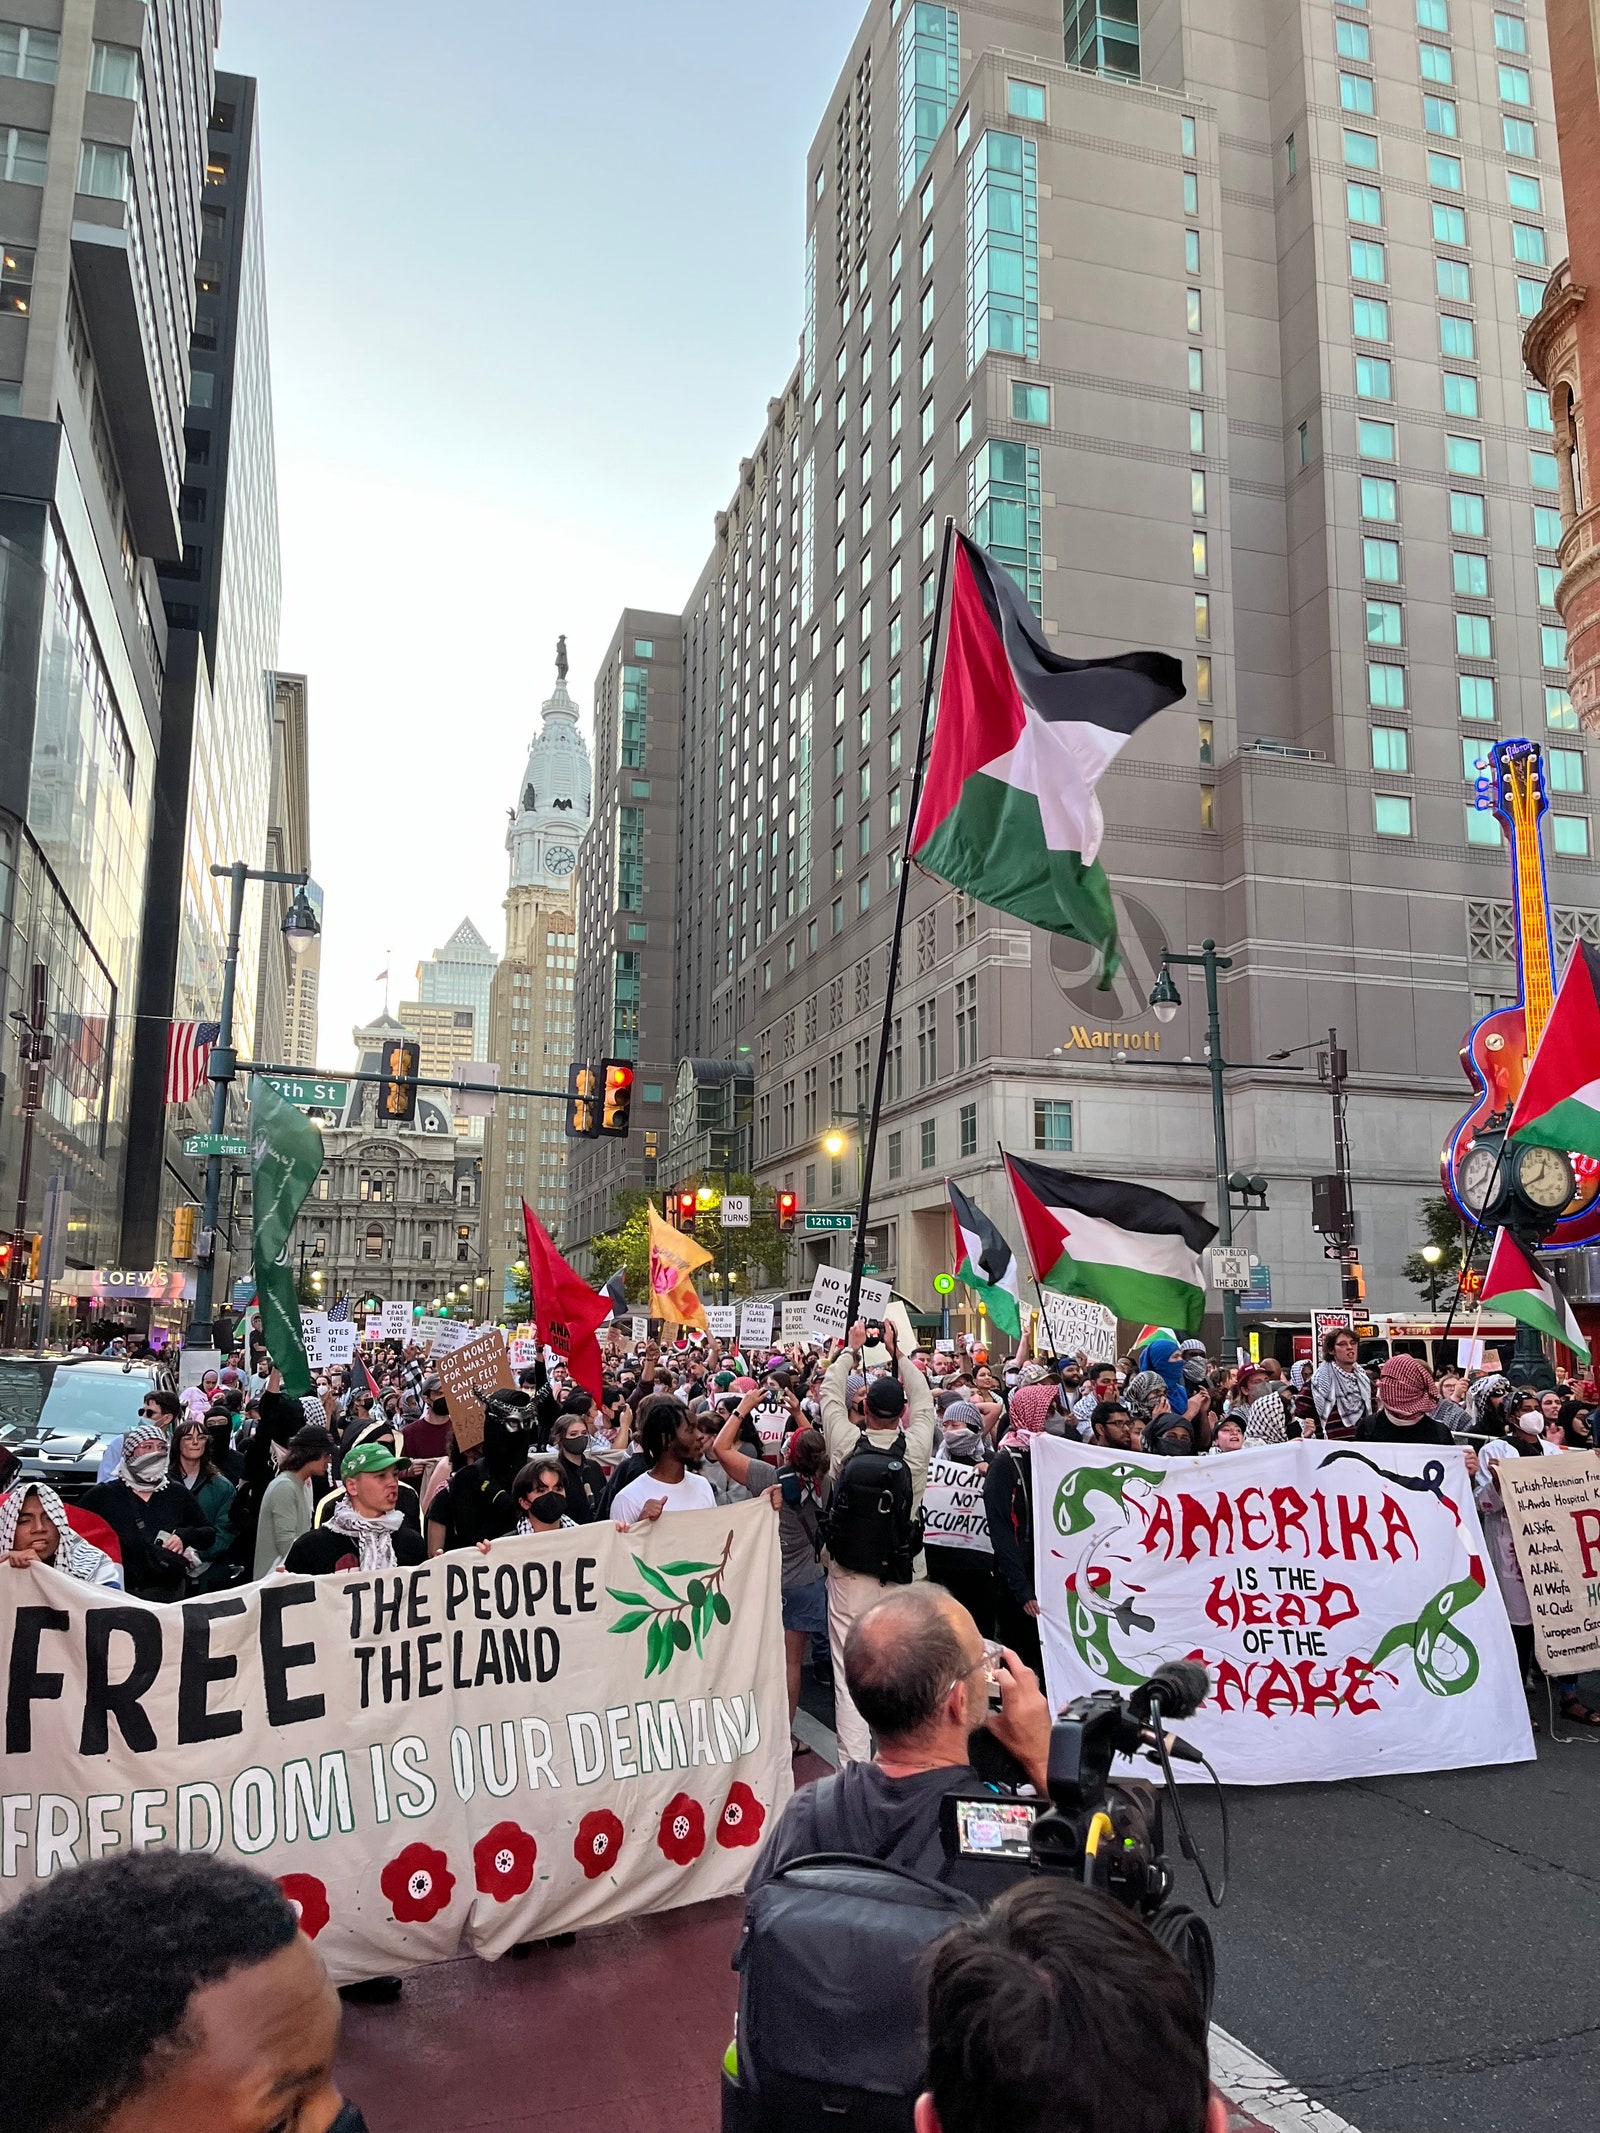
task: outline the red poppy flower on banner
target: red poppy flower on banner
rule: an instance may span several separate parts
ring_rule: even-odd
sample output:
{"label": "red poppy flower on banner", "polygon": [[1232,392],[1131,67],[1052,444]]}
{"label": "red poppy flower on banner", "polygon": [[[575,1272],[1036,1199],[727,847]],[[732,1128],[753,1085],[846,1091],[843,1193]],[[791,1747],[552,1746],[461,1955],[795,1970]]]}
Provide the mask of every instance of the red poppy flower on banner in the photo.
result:
{"label": "red poppy flower on banner", "polygon": [[674,1865],[686,1866],[701,1855],[705,1847],[705,1816],[701,1804],[681,1791],[668,1804],[661,1817],[657,1839],[660,1850]]}
{"label": "red poppy flower on banner", "polygon": [[594,1879],[608,1871],[620,1850],[624,1834],[623,1824],[610,1810],[598,1809],[585,1814],[580,1823],[574,1844],[574,1855],[587,1878]]}
{"label": "red poppy flower on banner", "polygon": [[420,1842],[409,1845],[383,1867],[379,1883],[396,1920],[401,1923],[424,1923],[435,1917],[449,1902],[456,1882],[445,1854]]}
{"label": "red poppy flower on banner", "polygon": [[532,1882],[537,1854],[537,1844],[533,1836],[513,1822],[504,1821],[491,1828],[476,1844],[473,1854],[477,1890],[504,1904],[526,1893]]}
{"label": "red poppy flower on banner", "polygon": [[325,1886],[317,1877],[302,1873],[291,1873],[278,1878],[278,1886],[296,1913],[301,1931],[313,1941],[328,1923],[331,1915]]}
{"label": "red poppy flower on banner", "polygon": [[765,1819],[765,1810],[747,1784],[738,1780],[731,1788],[716,1828],[716,1841],[724,1848],[753,1847],[759,1840]]}

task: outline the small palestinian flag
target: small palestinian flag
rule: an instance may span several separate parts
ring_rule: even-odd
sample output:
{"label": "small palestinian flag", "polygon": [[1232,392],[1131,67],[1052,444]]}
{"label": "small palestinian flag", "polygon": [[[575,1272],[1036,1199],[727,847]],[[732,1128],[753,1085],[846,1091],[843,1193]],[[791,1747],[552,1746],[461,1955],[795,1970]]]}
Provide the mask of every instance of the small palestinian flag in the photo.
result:
{"label": "small palestinian flag", "polygon": [[1564,1295],[1515,1242],[1509,1230],[1499,1229],[1478,1301],[1485,1307],[1491,1306],[1564,1344],[1587,1366],[1591,1356],[1588,1346]]}
{"label": "small palestinian flag", "polygon": [[1198,1331],[1204,1316],[1205,1286],[1198,1254],[1216,1237],[1216,1226],[1165,1193],[1138,1185],[1054,1169],[1007,1155],[1006,1162],[1036,1277],[1044,1287],[1100,1302],[1121,1318],[1138,1323],[1158,1321],[1180,1335]]}
{"label": "small palestinian flag", "polygon": [[954,1183],[947,1180],[954,1228],[956,1277],[982,1299],[991,1321],[1013,1339],[1020,1337],[1021,1319],[1017,1261],[1013,1250],[999,1230]]}
{"label": "small palestinian flag", "polygon": [[1579,940],[1568,963],[1549,1018],[1534,1053],[1512,1113],[1508,1133],[1510,1141],[1600,1157],[1600,951]]}
{"label": "small palestinian flag", "polygon": [[1102,987],[1110,984],[1118,966],[1117,929],[1108,879],[1095,860],[1105,828],[1095,789],[1102,772],[1144,721],[1186,694],[1179,660],[1144,650],[1104,660],[1072,660],[1048,649],[1029,604],[1009,572],[964,536],[955,536],[948,632],[939,693],[939,712],[923,794],[911,835],[910,854],[923,867],[980,901],[1056,933],[1079,939],[1099,950]]}

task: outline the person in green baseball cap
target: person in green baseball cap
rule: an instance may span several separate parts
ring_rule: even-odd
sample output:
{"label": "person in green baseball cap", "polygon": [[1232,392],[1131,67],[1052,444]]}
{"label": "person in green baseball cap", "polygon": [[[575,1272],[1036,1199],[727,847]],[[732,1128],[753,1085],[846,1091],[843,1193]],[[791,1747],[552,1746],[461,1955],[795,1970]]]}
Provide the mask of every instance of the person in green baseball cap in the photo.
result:
{"label": "person in green baseball cap", "polygon": [[421,1535],[404,1524],[397,1504],[400,1461],[382,1442],[356,1444],[345,1456],[340,1470],[345,1499],[322,1525],[299,1537],[288,1552],[283,1568],[290,1573],[317,1575],[355,1570],[372,1573],[425,1562],[427,1549]]}

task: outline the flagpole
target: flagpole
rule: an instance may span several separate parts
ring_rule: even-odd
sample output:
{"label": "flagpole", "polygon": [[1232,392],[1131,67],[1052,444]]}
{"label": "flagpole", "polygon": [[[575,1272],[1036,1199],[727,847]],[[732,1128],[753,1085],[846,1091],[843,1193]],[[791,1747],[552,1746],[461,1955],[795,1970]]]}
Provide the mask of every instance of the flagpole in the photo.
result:
{"label": "flagpole", "polygon": [[1016,1217],[1018,1228],[1023,1238],[1025,1250],[1029,1260],[1030,1273],[1038,1302],[1040,1324],[1043,1328],[1058,1369],[1063,1361],[1055,1343],[1045,1307],[1042,1289],[1035,1264],[1027,1229],[1016,1194],[1002,1142],[998,1138],[996,1145]]}
{"label": "flagpole", "polygon": [[911,868],[910,843],[916,823],[925,770],[925,760],[954,531],[954,517],[947,515],[945,521],[911,789],[905,822],[895,918],[888,948],[883,1012],[871,1110],[867,1126],[846,1319],[847,1327],[855,1323],[865,1260],[867,1222],[878,1131],[893,1023],[893,1012]]}

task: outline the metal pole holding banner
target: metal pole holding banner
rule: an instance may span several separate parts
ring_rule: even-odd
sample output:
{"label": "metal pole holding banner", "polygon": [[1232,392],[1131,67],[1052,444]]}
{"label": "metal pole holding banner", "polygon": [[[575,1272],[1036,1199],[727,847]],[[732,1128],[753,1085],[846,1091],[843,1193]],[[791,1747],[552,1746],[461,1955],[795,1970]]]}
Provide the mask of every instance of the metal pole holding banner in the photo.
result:
{"label": "metal pole holding banner", "polygon": [[887,952],[884,1005],[874,1080],[873,1096],[862,1160],[861,1187],[847,1309],[847,1326],[854,1325],[865,1261],[867,1224],[878,1130],[893,1023],[893,1012],[910,875],[909,847],[916,823],[925,772],[926,752],[954,532],[953,516],[945,520],[908,812],[905,816],[896,912]]}
{"label": "metal pole holding banner", "polygon": [[48,1334],[52,1284],[64,1273],[65,1250],[72,1198],[69,1182],[60,1172],[52,1174],[46,1186],[40,1249],[38,1318],[34,1353],[43,1354]]}

